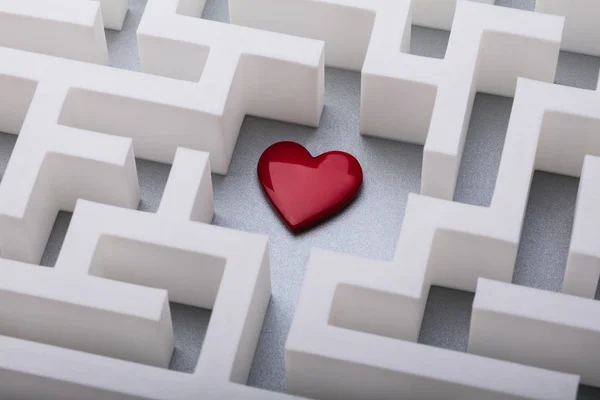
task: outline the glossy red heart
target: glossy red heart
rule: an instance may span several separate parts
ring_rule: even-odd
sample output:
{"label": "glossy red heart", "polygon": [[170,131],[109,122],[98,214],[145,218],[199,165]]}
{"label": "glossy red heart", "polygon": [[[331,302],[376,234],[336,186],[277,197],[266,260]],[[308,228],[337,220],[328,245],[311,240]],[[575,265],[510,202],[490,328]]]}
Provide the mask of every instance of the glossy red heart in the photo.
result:
{"label": "glossy red heart", "polygon": [[356,158],[345,152],[331,151],[314,158],[302,145],[292,142],[280,142],[274,144],[265,150],[258,161],[258,177],[265,193],[280,216],[292,231],[296,232],[307,228],[327,218],[349,204],[357,195],[361,186],[363,178],[362,168]]}

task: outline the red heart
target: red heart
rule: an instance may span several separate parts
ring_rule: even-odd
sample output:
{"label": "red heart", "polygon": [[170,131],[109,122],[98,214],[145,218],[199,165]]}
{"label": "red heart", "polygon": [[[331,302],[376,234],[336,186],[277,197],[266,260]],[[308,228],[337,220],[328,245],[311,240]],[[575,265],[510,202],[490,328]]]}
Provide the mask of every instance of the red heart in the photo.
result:
{"label": "red heart", "polygon": [[302,145],[292,142],[280,142],[274,144],[265,150],[258,161],[258,177],[265,193],[278,213],[291,230],[295,232],[305,229],[327,218],[350,203],[358,193],[363,179],[362,169],[358,161],[350,154],[338,151],[331,151],[314,158]]}

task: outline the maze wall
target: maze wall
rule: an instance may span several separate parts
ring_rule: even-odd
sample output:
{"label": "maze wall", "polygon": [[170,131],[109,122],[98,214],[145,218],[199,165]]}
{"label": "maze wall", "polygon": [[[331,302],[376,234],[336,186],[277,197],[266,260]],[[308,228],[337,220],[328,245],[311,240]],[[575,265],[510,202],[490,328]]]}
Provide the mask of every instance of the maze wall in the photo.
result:
{"label": "maze wall", "polygon": [[[596,246],[600,171],[600,92],[554,84],[560,49],[598,56],[600,8],[594,0],[538,1],[535,13],[501,7],[491,1],[403,0],[229,0],[231,25],[202,19],[204,0],[148,0],[137,33],[141,72],[110,69],[104,29],[121,29],[128,4],[123,0],[0,0],[0,131],[19,136],[0,184],[0,397],[75,399],[307,398],[576,399],[580,383],[600,387],[600,304],[593,300],[600,275],[600,253]],[[212,173],[227,175],[246,114],[315,128],[327,120],[326,65],[360,72],[360,129],[350,133],[424,145],[420,193],[410,193],[393,260],[385,261],[314,247],[307,258],[304,280],[284,347],[287,394],[246,386],[274,285],[268,232],[252,233],[212,225],[215,205]],[[534,170],[581,177],[562,294],[511,284]],[[487,208],[454,202],[455,189],[476,92],[515,97],[491,203]],[[466,354],[416,343],[431,285],[475,292]],[[168,371],[175,344],[169,301],[213,311],[194,373]],[[137,211],[141,193],[135,158],[173,165],[157,213]],[[412,24],[452,30],[444,59],[432,59],[409,54]],[[58,211],[74,212],[55,269],[39,266]]]}

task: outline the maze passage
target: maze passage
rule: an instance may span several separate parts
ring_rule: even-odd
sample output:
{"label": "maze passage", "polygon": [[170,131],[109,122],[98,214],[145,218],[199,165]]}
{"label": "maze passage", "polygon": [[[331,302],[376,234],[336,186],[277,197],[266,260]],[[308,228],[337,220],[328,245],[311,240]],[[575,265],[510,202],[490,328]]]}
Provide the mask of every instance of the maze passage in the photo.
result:
{"label": "maze passage", "polygon": [[[582,174],[564,288],[567,292],[592,297],[600,275],[596,245],[598,232],[591,227],[598,214],[596,183],[599,179],[600,135],[600,92],[573,88],[520,78],[518,83],[493,199],[489,208],[467,205],[411,194],[393,264],[317,250],[311,256],[301,298],[286,346],[288,357],[288,384],[294,393],[319,397],[332,396],[321,377],[311,373],[333,361],[349,395],[372,385],[386,383],[385,390],[411,397],[436,396],[437,390],[427,382],[438,379],[445,393],[453,393],[458,398],[478,398],[483,390],[491,398],[575,398],[576,383],[566,376],[558,377],[547,375],[551,370],[580,376],[582,384],[600,385],[600,358],[597,352],[600,336],[594,315],[600,314],[600,304],[594,301],[510,284],[532,175],[535,169],[575,176]],[[469,339],[469,352],[521,364],[493,365],[495,361],[443,350],[434,355],[429,348],[409,342],[416,341],[428,291],[431,284],[476,292]],[[380,355],[367,360],[360,352],[360,348],[378,349]],[[498,375],[516,377],[496,387]],[[548,370],[518,371],[524,365],[542,367]],[[455,377],[448,365],[469,373]],[[387,363],[384,354],[396,353],[395,363]],[[557,384],[562,388],[550,387],[550,380]],[[474,378],[468,386],[464,383],[468,377]]]}
{"label": "maze passage", "polygon": [[[555,74],[563,25],[562,19],[552,16],[515,10],[467,1],[458,1],[447,51],[444,59],[433,59],[409,54],[411,18],[411,3],[383,0],[367,2],[360,0],[327,0],[298,2],[293,0],[282,0],[279,6],[273,6],[277,20],[289,22],[273,27],[251,11],[246,11],[257,20],[246,20],[233,13],[232,20],[267,29],[272,28],[288,33],[303,33],[310,28],[309,36],[325,40],[326,60],[327,65],[361,70],[361,104],[360,129],[363,134],[425,145],[421,183],[421,194],[452,200],[474,99],[476,91],[513,97],[518,76],[551,82]],[[328,19],[315,17],[326,12]],[[242,10],[249,9],[250,0]],[[336,29],[330,29],[331,24],[335,24]],[[347,37],[354,38],[348,43]]]}
{"label": "maze passage", "polygon": [[[0,374],[0,395],[9,396],[14,392],[24,397],[44,393],[45,398],[76,398],[82,387],[99,388],[98,396],[111,394],[117,398],[126,398],[129,392],[145,398],[173,398],[171,393],[178,393],[179,398],[235,396],[268,398],[271,394],[229,382],[245,383],[270,295],[270,281],[267,238],[261,235],[238,232],[205,224],[212,218],[212,188],[207,154],[181,149],[177,153],[159,211],[154,214],[114,207],[81,200],[77,203],[65,242],[54,270],[7,261],[0,261],[0,295],[7,300],[0,303],[0,333],[46,344],[28,343],[4,336],[0,337],[0,370],[19,371],[20,379],[11,379],[11,374]],[[173,350],[173,339],[166,293],[172,301],[214,310],[194,375],[153,368],[145,364],[167,367]],[[49,360],[57,357],[68,366],[57,370]],[[47,346],[49,344],[88,352],[83,353]],[[52,315],[51,323],[41,316],[46,312]],[[108,362],[102,355],[120,358]],[[20,386],[24,378],[28,386]],[[89,373],[99,368],[100,373]]]}
{"label": "maze passage", "polygon": [[[274,31],[293,31],[300,36],[309,37],[325,34],[324,24],[343,24],[350,21],[343,18],[334,18],[339,11],[336,6],[348,7],[346,16],[362,19],[366,18],[361,10],[375,10],[380,6],[376,3],[393,3],[388,0],[355,1],[351,0],[318,0],[322,5],[312,4],[303,0],[229,0],[231,22],[236,24]],[[437,29],[450,30],[453,22],[457,0],[413,0],[411,5],[412,11],[412,22],[417,25]],[[341,51],[343,46],[353,46],[355,43],[347,43],[326,41],[327,52],[330,56],[332,51]],[[302,18],[306,18],[308,7],[317,7],[319,12],[309,12],[312,23],[306,24],[299,22]],[[361,36],[368,33],[361,29],[354,32],[350,31],[344,32],[353,36]],[[469,0],[486,4],[494,4],[496,0]],[[263,18],[267,13],[276,18]],[[376,16],[366,17],[372,21]],[[303,9],[303,13],[298,13],[299,8]],[[295,10],[297,15],[291,15]],[[292,19],[298,21],[293,23]],[[361,41],[365,40],[364,36]]]}
{"label": "maze passage", "polygon": [[[0,246],[4,260],[0,264],[2,306],[0,369],[0,396],[11,398],[135,398],[280,398],[286,396],[238,385],[246,382],[271,290],[266,237],[209,226],[213,211],[209,158],[218,173],[226,172],[242,118],[247,110],[297,123],[317,124],[322,110],[323,84],[322,42],[181,17],[189,27],[181,33],[179,21],[164,22],[176,2],[156,1],[149,5],[143,29],[162,28],[145,41],[144,55],[152,55],[152,42],[174,44],[158,37],[172,32],[185,38],[205,29],[214,35],[201,35],[191,52],[200,56],[195,82],[131,72],[0,46],[0,131],[20,135],[0,186]],[[167,367],[173,348],[173,337],[168,300],[214,310],[194,374],[183,374],[155,367]],[[157,214],[128,210],[137,207],[140,195],[133,152],[140,157],[174,164]],[[58,210],[75,210],[69,231],[55,268],[51,271],[37,266]],[[261,73],[271,78],[246,85],[245,79]],[[56,7],[70,17],[68,2],[56,2]],[[43,52],[52,54],[58,40],[45,45]],[[28,15],[33,25],[41,23],[36,14]],[[53,19],[57,26],[68,26],[70,22]],[[37,316],[52,312],[52,322]],[[9,19],[19,14],[12,9]],[[204,154],[189,149],[209,150]],[[154,65],[144,57],[146,67]]]}
{"label": "maze passage", "polygon": [[[248,113],[308,125],[317,125],[323,108],[323,46],[321,42],[206,21],[177,14],[173,8],[178,3],[168,0],[149,0],[139,32],[142,67],[145,71],[177,78],[173,79],[83,63],[0,47],[0,81],[6,90],[0,91],[0,131],[20,135],[0,187],[0,244],[4,257],[38,264],[58,209],[72,211],[78,197],[134,209],[139,199],[124,187],[136,178],[133,168],[123,173],[121,166],[133,163],[133,149],[136,157],[171,164],[178,146],[210,152],[212,171],[223,174],[227,171],[243,118]],[[186,37],[197,38],[195,42],[183,41]]]}

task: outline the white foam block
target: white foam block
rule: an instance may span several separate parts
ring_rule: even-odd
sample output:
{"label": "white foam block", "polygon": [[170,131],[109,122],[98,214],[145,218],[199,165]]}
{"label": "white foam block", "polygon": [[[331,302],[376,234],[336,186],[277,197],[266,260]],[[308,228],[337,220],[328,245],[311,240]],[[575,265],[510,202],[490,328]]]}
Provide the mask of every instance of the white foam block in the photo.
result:
{"label": "white foam block", "polygon": [[127,13],[128,7],[128,0],[93,0],[95,1],[99,1],[102,13],[104,23],[104,27],[108,29],[121,30]]}
{"label": "white foam block", "polygon": [[[389,357],[391,345],[400,346],[400,342],[417,340],[427,296],[431,284],[474,292],[479,277],[505,282],[511,282],[533,172],[537,169],[578,177],[583,171],[565,284],[587,293],[597,284],[596,231],[593,227],[598,215],[595,184],[600,178],[597,167],[600,150],[600,92],[580,89],[519,78],[491,207],[472,206],[419,195],[410,195],[393,263],[377,261],[313,249],[298,307],[286,346],[288,387],[295,393],[330,398],[367,396],[361,388],[382,387],[381,398],[396,390],[407,398],[440,397],[439,387],[452,391],[457,384],[461,392],[451,392],[455,398],[480,398],[486,396],[516,396],[542,398],[555,396],[574,399],[577,390],[571,376],[552,377],[549,370],[509,371],[514,365],[506,366],[488,358],[450,360],[441,350],[419,353],[422,346],[405,342],[394,357]],[[584,382],[598,382],[589,378],[599,370],[592,361],[595,353],[577,363],[575,354],[569,357],[554,345],[541,342],[521,359],[515,351],[506,351],[501,359],[583,376]],[[579,300],[569,298],[564,294],[548,294],[541,292],[535,303],[562,306],[552,324],[572,325],[560,331],[561,340],[578,343],[584,332],[595,312],[587,313],[588,307],[578,308]],[[545,320],[548,315],[525,305],[511,306],[527,302],[523,299],[506,304],[505,314],[508,320],[526,319],[522,324],[536,327],[527,333],[533,342],[542,328],[535,320]],[[493,340],[507,347],[520,348],[518,326],[512,336]],[[500,297],[489,294],[489,302],[499,309],[504,306],[502,298],[511,296],[506,292]],[[572,264],[572,257],[582,253],[591,255],[593,262]],[[491,374],[451,376],[454,370],[471,371],[471,368]],[[344,384],[333,386],[319,370],[343,379]],[[403,388],[392,386],[407,376],[411,379]],[[508,379],[498,389],[495,384],[499,374]],[[527,298],[538,296],[538,292],[524,288]],[[485,350],[487,335],[475,340]],[[497,324],[481,322],[488,333]],[[424,370],[428,371],[427,384],[420,385]],[[576,285],[587,279],[593,280],[582,288]],[[488,296],[483,287],[476,295]],[[420,368],[415,360],[422,361],[427,367]],[[539,380],[530,377],[524,378],[524,373],[537,376]],[[557,386],[547,391],[552,380]],[[523,317],[519,307],[529,311]],[[497,368],[506,368],[505,372],[497,374]],[[568,316],[568,324],[559,321]]]}
{"label": "white foam block", "polygon": [[537,0],[535,4],[535,11],[564,16],[566,17],[565,25],[561,48],[568,51],[587,54],[595,56],[600,56],[600,26],[598,22],[600,19],[600,2],[593,0]]}
{"label": "white foam block", "polygon": [[[199,398],[211,400],[228,399],[273,400],[300,400],[299,397],[244,386],[237,384],[217,382],[201,379],[195,374],[186,374],[94,355],[4,336],[0,336],[0,393],[5,398],[63,400],[97,399],[123,400],[140,399],[157,400],[162,399],[185,400]],[[57,360],[61,362],[57,369]]]}
{"label": "white foam block", "polygon": [[0,0],[0,46],[4,46],[94,63],[103,64],[108,64],[108,53],[101,10],[98,1],[79,0]]}
{"label": "white foam block", "polygon": [[[518,76],[549,82],[554,80],[563,26],[562,18],[500,7],[465,0],[453,1],[429,0],[425,1],[391,0],[232,0],[231,5],[231,18],[234,23],[325,40],[326,63],[332,66],[362,71],[360,131],[364,134],[425,145],[421,183],[421,194],[452,200],[474,99],[476,91],[513,97]],[[445,57],[441,60],[410,55],[411,22],[419,23],[426,16],[442,25],[453,17],[454,23]]]}
{"label": "white foam block", "polygon": [[[230,21],[235,24],[273,31],[326,40],[326,60],[328,65],[361,70],[362,61],[345,64],[334,54],[353,49],[365,48],[369,40],[370,30],[375,20],[374,12],[389,0],[248,0],[229,0]],[[457,0],[412,0],[412,24],[439,29],[450,30],[453,21]],[[496,0],[471,0],[480,3],[494,4]],[[362,55],[364,60],[365,51],[360,51],[356,55]],[[369,16],[364,10],[372,10]]]}
{"label": "white foam block", "polygon": [[[322,399],[385,399],[392,398],[469,399],[575,399],[578,387],[578,376],[571,375],[414,343],[390,337],[394,326],[405,324],[424,304],[425,296],[413,298],[410,307],[402,297],[415,291],[402,269],[384,262],[363,259],[321,250],[312,250],[300,299],[286,344],[286,371],[288,391],[295,394]],[[360,314],[364,317],[360,327],[340,324],[347,314]],[[387,316],[387,332],[381,329],[380,319]],[[384,336],[355,331],[358,328],[363,331],[385,334]],[[364,280],[358,283],[359,274]]]}
{"label": "white foam block", "polygon": [[478,284],[471,317],[468,351],[472,353],[491,357],[580,375],[582,384],[600,386],[600,303],[592,299],[587,299],[499,282],[481,279]]}
{"label": "white foam block", "polygon": [[[141,66],[144,72],[197,82],[198,91],[211,94],[206,100],[217,115],[231,115],[220,123],[223,136],[227,144],[224,157],[229,158],[233,148],[228,145],[235,142],[244,113],[263,117],[314,126],[318,125],[323,106],[323,85],[324,79],[323,42],[258,30],[189,17],[200,17],[204,6],[204,0],[149,0],[137,32]],[[222,167],[212,159],[212,166],[218,171]]]}
{"label": "white foam block", "polygon": [[[437,29],[448,30],[452,27],[457,0],[412,0],[413,24]],[[476,2],[488,4],[494,4],[496,0],[470,0]]]}
{"label": "white foam block", "polygon": [[[563,292],[593,299],[595,295],[600,275],[600,251],[597,244],[600,239],[600,232],[597,227],[600,223],[600,214],[597,209],[600,202],[600,189],[597,183],[600,178],[600,158],[589,156],[585,160],[580,180],[568,259],[563,284]],[[600,122],[596,121],[595,125],[600,127]],[[591,130],[598,128],[590,126]]]}
{"label": "white foam block", "polygon": [[172,166],[167,184],[157,214],[164,214],[172,218],[179,218],[185,221],[190,220],[200,222],[211,223],[214,211],[213,189],[208,154],[198,152],[183,148],[178,148],[174,162]]}
{"label": "white foam block", "polygon": [[154,289],[86,276],[60,273],[51,269],[0,259],[0,334],[138,362],[167,368],[174,348],[174,341],[167,295],[165,290]]}

